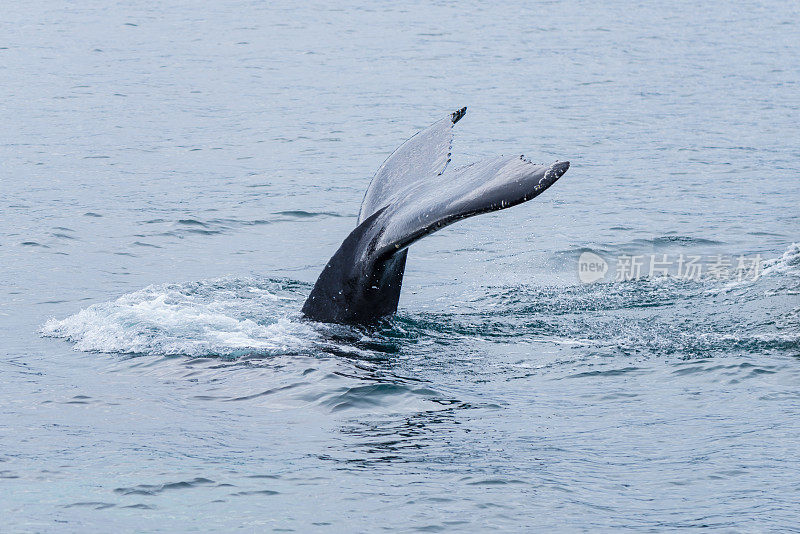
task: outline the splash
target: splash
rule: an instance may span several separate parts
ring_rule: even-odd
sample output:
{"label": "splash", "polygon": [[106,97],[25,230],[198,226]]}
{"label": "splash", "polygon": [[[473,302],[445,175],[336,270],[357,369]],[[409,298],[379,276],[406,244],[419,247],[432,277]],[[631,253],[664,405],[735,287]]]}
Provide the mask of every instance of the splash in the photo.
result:
{"label": "splash", "polygon": [[229,357],[327,353],[354,357],[361,361],[386,358],[399,353],[421,354],[423,359],[454,346],[468,352],[477,340],[490,343],[542,343],[567,347],[574,351],[612,355],[622,353],[700,357],[734,352],[797,351],[800,340],[796,295],[800,292],[800,245],[794,243],[778,258],[765,261],[762,274],[757,280],[732,284],[710,281],[693,281],[670,277],[568,286],[480,287],[476,294],[454,303],[450,310],[436,313],[404,312],[376,329],[360,329],[301,321],[299,309],[309,290],[308,284],[288,280],[227,278],[178,284],[153,285],[111,301],[93,305],[65,319],[47,321],[41,329],[42,335],[70,340],[76,350],[97,352]]}
{"label": "splash", "polygon": [[297,300],[305,288],[296,282],[276,280],[242,279],[217,279],[179,284],[152,285],[109,302],[94,304],[63,320],[49,319],[40,330],[44,336],[63,338],[75,343],[75,350],[86,351],[198,356],[203,355],[236,356],[253,352],[266,355],[302,352],[309,349],[321,336],[311,325],[296,320]]}
{"label": "splash", "polygon": [[772,275],[786,273],[791,273],[800,274],[800,243],[792,243],[780,258],[768,260],[764,262],[763,275]]}

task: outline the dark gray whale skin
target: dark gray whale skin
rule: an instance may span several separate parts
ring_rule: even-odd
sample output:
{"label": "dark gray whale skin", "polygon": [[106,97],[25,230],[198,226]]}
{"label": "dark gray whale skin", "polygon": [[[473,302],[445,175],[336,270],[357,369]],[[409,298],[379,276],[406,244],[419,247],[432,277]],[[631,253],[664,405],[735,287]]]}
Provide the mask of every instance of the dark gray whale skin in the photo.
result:
{"label": "dark gray whale skin", "polygon": [[462,108],[417,134],[395,151],[379,169],[366,192],[356,228],[350,233],[324,268],[302,309],[304,317],[317,322],[352,324],[370,324],[396,312],[401,289],[408,247],[421,238],[461,219],[514,206],[538,196],[562,176],[569,167],[569,162],[556,162],[550,165],[535,165],[522,156],[500,157],[482,161],[458,169],[444,172],[450,160],[452,128],[465,114],[467,108]]}

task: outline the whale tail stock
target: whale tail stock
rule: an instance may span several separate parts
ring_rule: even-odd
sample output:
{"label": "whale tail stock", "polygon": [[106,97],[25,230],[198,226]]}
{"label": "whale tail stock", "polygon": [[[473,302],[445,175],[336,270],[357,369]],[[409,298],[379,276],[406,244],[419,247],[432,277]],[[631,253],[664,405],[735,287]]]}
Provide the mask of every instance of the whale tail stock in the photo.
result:
{"label": "whale tail stock", "polygon": [[563,175],[569,167],[569,162],[556,162],[550,165],[536,165],[521,156],[491,158],[456,169],[446,171],[451,156],[452,128],[466,113],[466,108],[462,108],[415,135],[398,148],[382,165],[369,185],[362,204],[357,226],[347,237],[323,270],[302,309],[303,314],[311,320],[334,323],[368,323],[396,312],[401,288],[408,247],[421,238],[461,219],[514,206],[538,196]]}

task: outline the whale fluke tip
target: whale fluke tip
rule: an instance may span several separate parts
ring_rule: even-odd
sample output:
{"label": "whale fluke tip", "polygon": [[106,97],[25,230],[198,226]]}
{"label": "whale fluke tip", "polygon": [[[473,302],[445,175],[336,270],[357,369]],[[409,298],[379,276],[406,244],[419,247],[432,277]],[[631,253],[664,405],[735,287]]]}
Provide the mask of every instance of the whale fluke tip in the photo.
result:
{"label": "whale fluke tip", "polygon": [[566,173],[570,166],[570,161],[557,161],[551,166],[552,170],[556,173],[557,177],[559,177]]}
{"label": "whale fluke tip", "polygon": [[467,107],[465,106],[451,114],[451,119],[453,124],[457,123],[465,114],[467,109]]}

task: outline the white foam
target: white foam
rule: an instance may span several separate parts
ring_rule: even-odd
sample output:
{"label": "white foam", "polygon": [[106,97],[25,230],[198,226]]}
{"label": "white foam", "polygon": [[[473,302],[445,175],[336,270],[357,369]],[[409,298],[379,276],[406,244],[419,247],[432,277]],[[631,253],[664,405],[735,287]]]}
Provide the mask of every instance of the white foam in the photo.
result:
{"label": "white foam", "polygon": [[283,288],[274,282],[234,279],[219,279],[210,281],[181,284],[155,285],[120,297],[114,301],[92,305],[63,320],[51,319],[42,326],[41,333],[46,336],[63,338],[75,342],[75,350],[105,352],[144,353],[170,355],[232,355],[243,352],[280,353],[308,350],[320,336],[309,324],[291,320],[291,314],[296,312],[295,299],[275,294]]}
{"label": "white foam", "polygon": [[792,243],[787,249],[781,257],[764,261],[763,265],[762,276],[784,273],[791,270],[795,270],[800,271],[800,243]]}
{"label": "white foam", "polygon": [[800,275],[800,243],[792,243],[787,249],[781,257],[763,260],[759,271],[754,278],[749,276],[741,280],[733,280],[720,287],[713,287],[708,289],[706,293],[714,293],[727,292],[744,287],[750,286],[762,278],[795,273]]}

